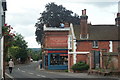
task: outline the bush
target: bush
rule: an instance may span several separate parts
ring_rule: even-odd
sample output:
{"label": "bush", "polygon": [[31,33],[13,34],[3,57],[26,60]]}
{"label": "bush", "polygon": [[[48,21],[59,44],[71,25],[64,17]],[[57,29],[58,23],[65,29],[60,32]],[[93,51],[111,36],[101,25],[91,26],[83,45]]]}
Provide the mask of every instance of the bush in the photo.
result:
{"label": "bush", "polygon": [[71,69],[75,72],[78,71],[84,71],[89,69],[89,65],[84,63],[85,62],[79,62],[75,64],[74,64]]}
{"label": "bush", "polygon": [[68,70],[65,70],[65,72],[68,72]]}

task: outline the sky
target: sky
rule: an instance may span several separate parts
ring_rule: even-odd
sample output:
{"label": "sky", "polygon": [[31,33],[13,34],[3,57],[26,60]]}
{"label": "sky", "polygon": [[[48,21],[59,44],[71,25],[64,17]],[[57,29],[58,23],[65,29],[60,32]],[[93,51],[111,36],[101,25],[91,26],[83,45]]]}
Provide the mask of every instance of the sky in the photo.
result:
{"label": "sky", "polygon": [[15,31],[17,33],[21,34],[28,43],[28,47],[31,48],[40,48],[40,44],[39,46],[35,38],[36,38],[35,33],[36,28],[35,27],[35,23],[39,20],[37,19],[41,16],[40,13],[43,13],[41,12],[45,11],[45,5],[49,3],[53,2],[58,5],[62,5],[68,10],[70,10],[76,13],[80,16],[82,14],[81,10],[86,9],[87,9],[88,21],[89,22],[91,22],[93,24],[115,24],[115,21],[116,15],[118,11],[118,1],[120,0],[100,0],[98,3],[98,0],[7,0],[7,9],[8,9],[6,13],[6,23],[10,25],[14,28],[13,31]]}

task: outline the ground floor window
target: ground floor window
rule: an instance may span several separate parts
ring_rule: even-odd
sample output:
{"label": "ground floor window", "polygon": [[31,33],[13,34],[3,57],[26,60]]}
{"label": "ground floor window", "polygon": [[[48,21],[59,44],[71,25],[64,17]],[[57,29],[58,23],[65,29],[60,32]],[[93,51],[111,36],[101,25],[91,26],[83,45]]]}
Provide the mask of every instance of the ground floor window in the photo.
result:
{"label": "ground floor window", "polygon": [[60,54],[51,54],[50,57],[50,65],[67,65],[68,63],[68,56],[64,56]]}

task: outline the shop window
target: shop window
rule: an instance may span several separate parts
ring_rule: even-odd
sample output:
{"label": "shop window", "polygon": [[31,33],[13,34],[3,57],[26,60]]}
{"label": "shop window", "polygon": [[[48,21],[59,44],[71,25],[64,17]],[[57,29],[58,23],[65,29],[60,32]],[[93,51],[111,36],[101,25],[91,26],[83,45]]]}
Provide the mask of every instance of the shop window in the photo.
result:
{"label": "shop window", "polygon": [[67,65],[68,63],[68,56],[60,56],[60,54],[51,54],[50,59],[50,65]]}

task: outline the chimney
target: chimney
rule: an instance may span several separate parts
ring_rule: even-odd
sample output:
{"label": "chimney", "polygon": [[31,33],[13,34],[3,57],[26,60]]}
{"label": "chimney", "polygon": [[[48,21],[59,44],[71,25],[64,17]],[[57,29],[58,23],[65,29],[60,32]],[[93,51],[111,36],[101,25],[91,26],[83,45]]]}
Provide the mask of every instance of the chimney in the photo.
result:
{"label": "chimney", "polygon": [[88,26],[87,22],[88,16],[86,14],[86,9],[85,9],[83,10],[82,11],[82,15],[80,17],[80,39],[88,39]]}
{"label": "chimney", "polygon": [[115,20],[116,26],[120,26],[120,0],[118,3],[118,9],[117,18]]}
{"label": "chimney", "polygon": [[116,26],[120,26],[120,13],[117,13],[117,18],[115,20]]}

